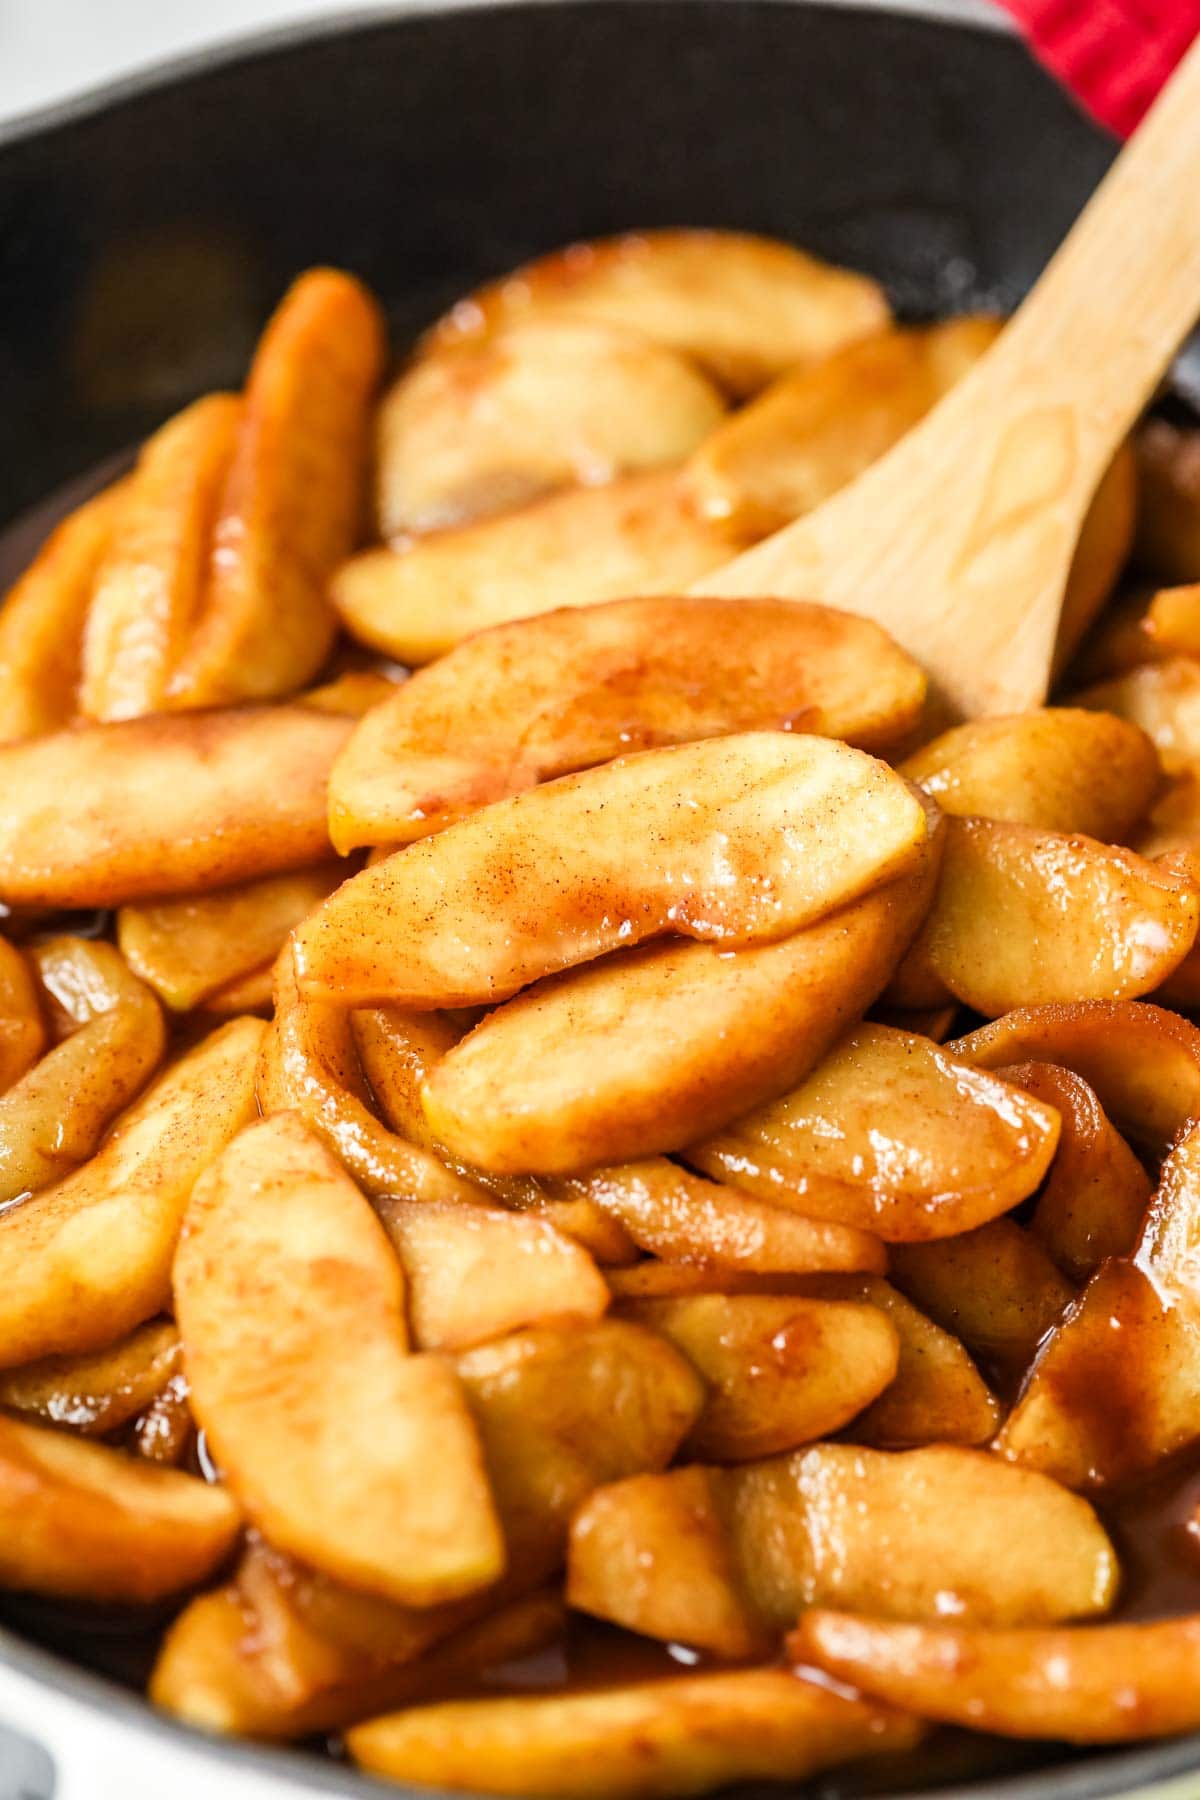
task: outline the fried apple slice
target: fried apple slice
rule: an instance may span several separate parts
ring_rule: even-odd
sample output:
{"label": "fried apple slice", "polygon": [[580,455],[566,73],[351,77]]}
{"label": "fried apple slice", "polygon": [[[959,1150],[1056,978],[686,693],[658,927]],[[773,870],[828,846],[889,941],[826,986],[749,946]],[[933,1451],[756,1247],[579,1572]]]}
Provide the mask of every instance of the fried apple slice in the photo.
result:
{"label": "fried apple slice", "polygon": [[203,1730],[269,1741],[294,1739],[337,1730],[395,1707],[414,1705],[471,1683],[493,1666],[532,1654],[561,1636],[565,1623],[562,1599],[550,1589],[516,1601],[454,1635],[422,1657],[323,1692],[310,1700],[288,1701],[265,1680],[250,1648],[256,1624],[237,1585],[231,1585],[193,1600],[167,1632],[150,1683],[149,1696],[158,1707]]}
{"label": "fried apple slice", "polygon": [[387,1130],[370,1109],[348,1014],[336,1006],[303,1000],[297,990],[291,943],[279,955],[275,970],[275,1018],[263,1042],[257,1085],[259,1106],[265,1116],[294,1111],[368,1194],[457,1202],[482,1200],[479,1190],[425,1150]]}
{"label": "fried apple slice", "polygon": [[339,852],[365,844],[399,844],[432,834],[481,806],[628,752],[760,728],[801,729],[877,750],[907,733],[920,713],[925,683],[918,666],[867,620],[799,602],[662,597],[567,609],[493,628],[468,641],[416,676],[362,722],[337,761],[330,782],[330,835]]}
{"label": "fried apple slice", "polygon": [[47,1356],[99,1350],[111,1345],[169,1305],[171,1262],[186,1202],[196,1179],[254,1113],[254,1072],[264,1027],[259,1020],[238,1019],[215,1032],[169,1068],[116,1124],[98,1155],[70,1175],[0,1216],[0,1283],[6,1299],[0,1314],[0,1367],[9,1368]]}
{"label": "fried apple slice", "polygon": [[763,1653],[806,1605],[841,1605],[894,1617],[938,1619],[951,1610],[969,1624],[1038,1624],[1103,1612],[1112,1601],[1118,1578],[1117,1555],[1089,1505],[1046,1477],[1012,1468],[985,1451],[939,1446],[893,1454],[828,1443],[768,1461],[724,1470],[693,1465],[659,1476],[639,1475],[597,1490],[573,1518],[568,1559],[568,1604],[648,1635],[729,1656]]}
{"label": "fried apple slice", "polygon": [[241,1524],[238,1509],[226,1490],[182,1473],[142,1463],[109,1446],[86,1442],[46,1427],[0,1416],[0,1586],[93,1601],[151,1602],[198,1584],[217,1569],[231,1550]]}
{"label": "fried apple slice", "polygon": [[892,447],[966,372],[1000,334],[1002,319],[974,314],[923,327],[890,327],[842,345],[816,362],[802,362],[711,433],[690,461],[688,477],[702,512],[744,536],[766,535],[817,507]]}
{"label": "fried apple slice", "polygon": [[274,990],[274,964],[265,964],[243,976],[223,985],[205,998],[200,1004],[199,1011],[214,1017],[228,1017],[240,1014],[255,1013],[265,1017],[271,1012]]}
{"label": "fried apple slice", "polygon": [[839,1612],[817,1611],[806,1614],[788,1641],[789,1656],[803,1670],[819,1669],[866,1694],[933,1719],[999,1735],[1092,1744],[1126,1742],[1190,1732],[1200,1727],[1200,1618],[1194,1615],[1136,1624],[1104,1624],[1066,1629],[986,1630],[953,1625],[905,1624]]}
{"label": "fried apple slice", "polygon": [[910,791],[883,763],[830,739],[776,732],[752,732],[643,752],[503,800],[351,878],[294,936],[299,991],[308,998],[360,1005],[386,1000],[423,1008],[494,1003],[547,975],[668,933],[733,946],[781,938],[912,867],[927,837],[925,813]]}
{"label": "fried apple slice", "polygon": [[0,610],[0,744],[57,730],[68,724],[76,713],[84,628],[95,580],[125,503],[129,484],[121,481],[74,510],[48,537],[27,571],[8,593]]}
{"label": "fried apple slice", "polygon": [[1031,1060],[1061,1064],[1086,1079],[1119,1130],[1161,1160],[1183,1127],[1200,1114],[1200,1031],[1174,1013],[1143,1002],[1085,1002],[1019,1008],[947,1046],[953,1056],[978,1067],[998,1070],[1009,1064]]}
{"label": "fried apple slice", "polygon": [[576,1193],[613,1214],[640,1248],[667,1259],[706,1262],[718,1268],[770,1273],[830,1270],[882,1270],[886,1252],[877,1237],[851,1227],[803,1217],[726,1186],[700,1179],[664,1158],[648,1158],[643,1161],[596,1170],[592,1174],[550,1185],[554,1196]]}
{"label": "fried apple slice", "polygon": [[110,1349],[77,1356],[52,1356],[0,1374],[0,1405],[45,1423],[65,1427],[87,1436],[104,1435],[121,1427],[152,1403],[180,1370],[182,1358],[178,1332],[169,1319],[146,1323]]}
{"label": "fried apple slice", "polygon": [[209,893],[122,907],[117,915],[117,943],[130,966],[173,1011],[186,1011],[223,988],[273,963],[288,935],[346,876],[344,866],[330,861],[307,870],[265,878]]}
{"label": "fried apple slice", "polygon": [[6,1093],[36,1062],[45,1047],[46,1031],[39,1002],[37,988],[28,962],[20,949],[5,938],[0,937],[0,1095]]}
{"label": "fried apple slice", "polygon": [[325,786],[332,761],[352,728],[352,721],[300,707],[238,708],[181,718],[160,715],[67,731],[0,749],[0,898],[11,905],[75,908],[120,905],[130,901],[196,892],[315,863],[328,854]]}
{"label": "fried apple slice", "polygon": [[798,1088],[686,1150],[686,1160],[709,1174],[778,1204],[876,1233],[886,1241],[913,1241],[961,1233],[1006,1211],[1037,1189],[1054,1155],[1059,1133],[1057,1113],[1011,1085],[958,1062],[927,1039],[866,1023],[849,1032]]}
{"label": "fried apple slice", "polygon": [[376,513],[384,539],[455,526],[513,508],[555,488],[607,482],[620,474],[678,464],[722,421],[726,405],[712,383],[685,355],[616,327],[582,320],[556,319],[509,325],[478,346],[416,361],[385,395],[378,413],[376,453]]}
{"label": "fried apple slice", "polygon": [[1139,484],[1137,547],[1141,561],[1165,579],[1178,582],[1200,581],[1200,432],[1175,426],[1164,420],[1152,419],[1143,428],[1136,443]]}
{"label": "fried apple slice", "polygon": [[408,1316],[417,1349],[455,1351],[523,1327],[562,1319],[595,1320],[605,1312],[609,1297],[607,1285],[586,1250],[542,1218],[492,1208],[380,1197],[376,1209],[405,1271],[408,1293]]}
{"label": "fried apple slice", "polygon": [[916,1720],[772,1669],[693,1674],[588,1693],[543,1694],[452,1702],[406,1710],[354,1727],[347,1739],[353,1761],[366,1770],[406,1782],[504,1795],[569,1797],[573,1800],[645,1800],[649,1797],[704,1793],[739,1780],[802,1780],[840,1762],[913,1748],[923,1730]]}
{"label": "fried apple slice", "polygon": [[1089,687],[1073,697],[1076,706],[1112,714],[1140,728],[1155,745],[1168,772],[1180,771],[1200,759],[1200,664],[1190,656],[1173,656],[1158,662],[1144,664],[1110,680]]}
{"label": "fried apple slice", "polygon": [[1008,717],[973,720],[932,740],[902,765],[903,774],[921,785],[945,812],[1021,824],[1052,832],[1082,833],[1107,843],[1122,843],[1149,809],[1159,786],[1159,764],[1153,745],[1137,726],[1105,713],[1055,706]]}
{"label": "fried apple slice", "polygon": [[708,1383],[708,1399],[686,1442],[686,1453],[720,1462],[738,1462],[765,1457],[834,1433],[865,1409],[896,1377],[899,1355],[898,1336],[882,1311],[867,1304],[765,1296],[709,1294],[626,1303],[623,1311],[663,1335],[686,1355]]}
{"label": "fried apple slice", "polygon": [[161,1061],[167,1040],[161,1010],[152,992],[132,975],[119,953],[108,943],[63,935],[40,944],[32,953],[47,993],[76,1001],[75,1027],[0,1098],[0,1205],[31,1193],[66,1175],[95,1152],[108,1125],[136,1096]]}
{"label": "fried apple slice", "polygon": [[217,509],[208,576],[190,643],[171,674],[167,698],[176,707],[211,706],[291,694],[320,670],[335,635],[336,619],[325,594],[329,577],[355,546],[363,515],[371,404],[386,354],[385,329],[378,303],[358,281],[333,269],[313,269],[300,277],[285,296],[261,337],[247,380],[242,425]]}
{"label": "fried apple slice", "polygon": [[993,1018],[1018,1005],[1136,997],[1157,988],[1188,955],[1200,921],[1200,892],[1187,879],[1132,853],[1077,834],[1070,836],[982,818],[948,819],[938,896],[910,954],[918,965],[927,963],[956,998]]}
{"label": "fried apple slice", "polygon": [[894,1245],[890,1258],[890,1273],[895,1284],[942,1327],[954,1333],[972,1352],[1007,1369],[1023,1370],[1031,1361],[1040,1343],[1073,1299],[1075,1290],[1060,1272],[1038,1239],[1011,1219],[1000,1218],[958,1236],[931,1242]]}
{"label": "fried apple slice", "polygon": [[1200,764],[1189,764],[1174,773],[1153,808],[1134,845],[1139,853],[1153,860],[1179,854],[1190,857],[1200,845]]}
{"label": "fried apple slice", "polygon": [[424,1605],[451,1600],[486,1586],[504,1571],[504,1547],[475,1430],[454,1371],[437,1358],[408,1354],[402,1274],[382,1228],[355,1185],[296,1117],[281,1115],[244,1130],[195,1186],[174,1267],[174,1294],[194,1412],[245,1511],[273,1543],[350,1583],[404,1603]]}
{"label": "fried apple slice", "polygon": [[677,1149],[798,1083],[878,993],[926,907],[936,867],[937,842],[932,840],[918,869],[777,944],[729,953],[704,944],[650,946],[540,984],[493,1013],[436,1066],[423,1088],[426,1116],[436,1137],[475,1166],[506,1172],[567,1172]]}
{"label": "fried apple slice", "polygon": [[391,697],[403,683],[406,673],[393,664],[394,674],[388,675],[375,668],[349,667],[328,681],[297,696],[297,703],[322,711],[349,716],[360,719],[375,707]]}
{"label": "fried apple slice", "polygon": [[105,556],[98,570],[84,633],[80,709],[87,718],[104,721],[136,717],[164,706],[168,681],[182,653],[199,610],[209,544],[220,494],[234,451],[242,415],[241,401],[231,394],[213,394],[198,400],[158,430],[143,446]]}
{"label": "fried apple slice", "polygon": [[1128,1255],[1137,1239],[1153,1188],[1140,1162],[1107,1118],[1093,1089],[1075,1072],[1044,1062],[1030,1062],[1003,1069],[1005,1078],[1057,1110],[1063,1125],[1054,1162],[1030,1220],[1030,1229],[1066,1276],[1073,1281],[1085,1281],[1107,1257]]}
{"label": "fried apple slice", "polygon": [[358,640],[411,666],[430,662],[468,636],[488,628],[550,612],[637,595],[674,595],[729,560],[729,536],[695,513],[675,471],[654,471],[623,477],[601,487],[567,490],[503,515],[389,549],[368,550],[347,562],[333,578],[329,595],[347,630]]}
{"label": "fried apple slice", "polygon": [[190,1389],[181,1368],[137,1416],[131,1428],[131,1447],[137,1456],[162,1466],[179,1467],[194,1444],[196,1432],[190,1406]]}
{"label": "fried apple slice", "polygon": [[1166,660],[1177,655],[1200,657],[1200,580],[1135,594],[1107,610],[1081,657],[1081,667],[1074,671],[1076,679],[1099,680],[1123,674],[1139,665]]}
{"label": "fried apple slice", "polygon": [[890,314],[881,288],[867,277],[823,262],[779,240],[728,231],[676,229],[643,232],[572,245],[532,262],[463,299],[427,333],[422,349],[437,351],[480,342],[517,323],[566,316],[621,326],[691,356],[734,395],[745,395],[798,364],[817,362],[842,344],[885,326]]}
{"label": "fried apple slice", "polygon": [[1187,1308],[1158,1288],[1134,1263],[1116,1259],[1102,1266],[1041,1350],[1019,1399],[995,1442],[998,1452],[1023,1467],[1042,1471],[1074,1489],[1103,1488],[1138,1477],[1200,1438],[1200,1333]]}

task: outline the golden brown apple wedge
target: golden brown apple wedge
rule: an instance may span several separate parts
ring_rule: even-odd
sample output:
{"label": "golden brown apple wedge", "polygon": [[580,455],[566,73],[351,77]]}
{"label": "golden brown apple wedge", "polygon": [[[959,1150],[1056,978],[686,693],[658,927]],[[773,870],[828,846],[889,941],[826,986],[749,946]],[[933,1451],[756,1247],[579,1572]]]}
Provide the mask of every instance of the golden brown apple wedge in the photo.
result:
{"label": "golden brown apple wedge", "polygon": [[663,935],[692,937],[732,948],[784,937],[911,868],[927,840],[926,814],[912,792],[884,763],[829,738],[751,731],[721,739],[651,750],[569,776],[495,804],[363,871],[342,886],[294,936],[299,991],[307,998],[359,1005],[389,1000],[421,1009],[496,1003],[544,976]]}
{"label": "golden brown apple wedge", "polygon": [[67,725],[76,714],[84,627],[97,575],[126,499],[128,483],[120,482],[74,510],[45,541],[30,567],[5,597],[0,612],[0,744],[57,730]]}
{"label": "golden brown apple wedge", "polygon": [[1135,724],[1105,713],[1055,706],[1009,717],[974,720],[938,736],[902,764],[903,774],[921,785],[945,812],[1027,825],[1047,831],[1084,834],[1108,843],[1122,843],[1150,808],[1159,784],[1159,763],[1153,744]]}
{"label": "golden brown apple wedge", "polygon": [[336,762],[330,781],[330,835],[340,853],[365,844],[401,844],[426,836],[489,803],[632,751],[755,729],[804,730],[876,750],[906,734],[920,713],[926,681],[918,665],[868,621],[830,609],[787,601],[661,597],[566,609],[494,628],[469,640],[417,675],[363,721]]}
{"label": "golden brown apple wedge", "polygon": [[1119,1571],[1116,1553],[1090,1506],[1045,1476],[1013,1468],[986,1451],[940,1446],[890,1454],[849,1445],[824,1444],[770,1461],[724,1470],[693,1465],[658,1476],[638,1475],[597,1490],[573,1517],[569,1551],[568,1604],[642,1633],[732,1656],[763,1652],[807,1605],[840,1605],[892,1617],[937,1620],[951,1610],[967,1624],[1044,1624],[1106,1611],[1115,1594]]}
{"label": "golden brown apple wedge", "polygon": [[0,749],[0,898],[11,905],[73,908],[106,906],[203,890],[315,863],[327,855],[326,788],[329,767],[352,728],[352,721],[300,707],[230,709],[185,717],[159,715],[67,731]]}
{"label": "golden brown apple wedge", "polygon": [[168,699],[176,707],[202,707],[290,694],[313,678],[325,661],[337,624],[326,594],[328,579],[357,543],[364,509],[371,408],[386,356],[386,331],[378,303],[358,281],[334,269],[311,269],[295,282],[264,329],[247,379],[241,427],[216,511],[207,580],[187,648],[171,672]]}
{"label": "golden brown apple wedge", "polygon": [[780,942],[730,953],[707,944],[665,944],[627,953],[540,984],[490,1015],[435,1067],[424,1088],[426,1115],[435,1136],[471,1164],[503,1172],[568,1172],[680,1148],[800,1082],[877,995],[927,908],[936,869],[937,839],[930,839],[916,870]]}
{"label": "golden brown apple wedge", "polygon": [[242,1523],[238,1508],[226,1490],[175,1470],[155,1468],[107,1445],[88,1442],[44,1426],[0,1416],[0,1586],[91,1601],[152,1602],[196,1585],[216,1571],[232,1549]]}
{"label": "golden brown apple wedge", "polygon": [[605,1281],[587,1251],[543,1218],[494,1208],[382,1196],[375,1206],[403,1267],[407,1283],[408,1317],[417,1349],[452,1352],[530,1325],[566,1320],[593,1321],[605,1313],[610,1295]]}
{"label": "golden brown apple wedge", "polygon": [[899,1338],[883,1311],[868,1304],[760,1295],[712,1294],[624,1303],[623,1311],[674,1343],[701,1373],[709,1388],[706,1405],[685,1443],[685,1453],[719,1462],[738,1462],[769,1456],[835,1433],[866,1408],[896,1377],[899,1357]]}
{"label": "golden brown apple wedge", "polygon": [[[194,1599],[166,1633],[150,1683],[150,1698],[162,1709],[205,1731],[269,1741],[297,1739],[338,1730],[396,1707],[418,1704],[471,1684],[495,1666],[529,1655],[559,1639],[566,1624],[560,1595],[548,1589],[512,1603],[461,1630],[416,1660],[352,1679],[309,1698],[292,1699],[267,1678],[254,1652],[257,1621],[241,1587],[232,1584]],[[298,1669],[297,1686],[303,1682],[305,1670]]]}
{"label": "golden brown apple wedge", "polygon": [[978,359],[1001,332],[1001,319],[975,314],[924,327],[893,327],[850,341],[818,361],[794,368],[711,433],[692,458],[687,475],[703,513],[745,535],[766,535],[815,508],[855,478],[896,443]]}
{"label": "golden brown apple wedge", "polygon": [[0,1096],[8,1091],[36,1062],[46,1045],[46,1030],[37,989],[30,964],[20,949],[6,938],[0,937]]}
{"label": "golden brown apple wedge", "polygon": [[136,1097],[162,1059],[167,1039],[161,1009],[153,993],[132,974],[118,951],[105,941],[63,936],[44,941],[31,952],[45,993],[74,1014],[69,1032],[0,1097],[0,1206],[39,1189],[67,1174],[94,1153],[111,1121]]}
{"label": "golden brown apple wedge", "polygon": [[601,487],[567,490],[503,515],[391,548],[368,550],[345,563],[332,580],[329,598],[354,638],[408,665],[427,664],[470,635],[490,627],[555,611],[637,595],[677,594],[730,559],[729,535],[699,516],[689,502],[676,471],[656,471],[623,477]]}
{"label": "golden brown apple wedge", "polygon": [[270,1541],[353,1585],[403,1603],[426,1605],[462,1597],[498,1579],[506,1558],[478,1438],[454,1370],[440,1359],[408,1353],[403,1276],[385,1232],[354,1183],[294,1116],[279,1115],[243,1131],[195,1186],[174,1266],[174,1295],[194,1411],[234,1492]]}
{"label": "golden brown apple wedge", "polygon": [[1177,582],[1200,581],[1200,431],[1175,426],[1164,419],[1151,419],[1139,434],[1136,446],[1139,482],[1137,547],[1140,559],[1163,578]]}
{"label": "golden brown apple wedge", "polygon": [[469,1700],[408,1709],[356,1726],[348,1735],[349,1752],[359,1767],[400,1781],[502,1795],[567,1797],[571,1800],[649,1800],[653,1796],[705,1793],[741,1780],[803,1780],[836,1763],[913,1748],[924,1729],[914,1718],[770,1669],[699,1673],[598,1691]]}
{"label": "golden brown apple wedge", "polygon": [[117,941],[129,965],[173,1011],[185,1011],[216,994],[218,990],[274,962],[288,934],[345,878],[345,866],[327,861],[309,870],[274,876],[207,893],[121,907],[117,917]]}
{"label": "golden brown apple wedge", "polygon": [[577,484],[598,485],[620,474],[679,464],[725,417],[725,403],[715,386],[690,360],[669,348],[613,326],[581,320],[555,319],[509,325],[479,346],[469,346],[452,356],[425,357],[408,368],[384,397],[378,413],[376,451],[376,515],[384,539],[451,527],[513,508],[548,491]]}
{"label": "golden brown apple wedge", "polygon": [[1136,593],[1108,608],[1072,671],[1075,680],[1101,680],[1121,675],[1143,664],[1163,661],[1175,656],[1200,656],[1200,580]]}
{"label": "golden brown apple wedge", "polygon": [[998,1218],[973,1230],[934,1242],[894,1245],[890,1258],[891,1279],[920,1309],[961,1340],[971,1352],[1008,1371],[1024,1371],[1047,1332],[1053,1328],[1075,1296],[1075,1289],[1058,1269],[1037,1237],[1010,1218]]}
{"label": "golden brown apple wedge", "polygon": [[143,446],[106,554],[98,570],[84,635],[80,711],[93,720],[133,718],[163,708],[169,678],[184,649],[200,608],[210,537],[221,491],[233,455],[242,414],[242,402],[232,394],[212,394],[199,399],[158,430]]}
{"label": "golden brown apple wedge", "polygon": [[814,1611],[804,1616],[788,1642],[789,1657],[802,1670],[820,1670],[868,1695],[936,1721],[999,1735],[1092,1744],[1127,1742],[1190,1732],[1200,1727],[1200,1617],[1190,1615],[1144,1623],[1101,1624],[1063,1629],[987,1630],[948,1624],[906,1624],[832,1611]]}
{"label": "golden brown apple wedge", "polygon": [[170,1305],[172,1259],[185,1207],[195,1180],[255,1112],[254,1074],[264,1027],[257,1019],[237,1019],[213,1033],[165,1071],[132,1108],[120,1118],[97,1155],[66,1178],[0,1215],[0,1281],[6,1300],[0,1315],[0,1367],[9,1368],[51,1355],[99,1350],[111,1345]]}
{"label": "golden brown apple wedge", "polygon": [[275,1018],[264,1039],[257,1084],[259,1106],[265,1116],[294,1111],[367,1193],[459,1202],[481,1200],[481,1192],[424,1149],[386,1129],[369,1107],[367,1089],[357,1057],[349,1014],[336,1006],[301,999],[296,986],[290,942],[277,959],[274,984]]}
{"label": "golden brown apple wedge", "polygon": [[110,1349],[77,1356],[52,1356],[0,1374],[0,1406],[87,1436],[106,1435],[132,1420],[156,1399],[181,1368],[182,1354],[177,1329],[168,1319],[146,1323]]}
{"label": "golden brown apple wedge", "polygon": [[979,1067],[998,1070],[1009,1064],[1034,1060],[1063,1065],[1085,1078],[1120,1131],[1160,1160],[1186,1125],[1200,1114],[1200,1031],[1177,1014],[1144,1002],[1085,1002],[1019,1008],[947,1046],[955,1057]]}
{"label": "golden brown apple wedge", "polygon": [[1011,1084],[959,1063],[929,1039],[866,1023],[853,1029],[796,1089],[686,1150],[686,1160],[709,1174],[778,1204],[876,1233],[886,1241],[913,1241],[959,1234],[1008,1210],[1038,1188],[1055,1152],[1059,1133],[1057,1112]]}
{"label": "golden brown apple wedge", "polygon": [[1058,1149],[1028,1225],[1069,1280],[1084,1281],[1108,1257],[1129,1255],[1139,1234],[1153,1186],[1137,1158],[1106,1116],[1093,1089],[1075,1072],[1046,1062],[1026,1062],[1001,1071],[1005,1078],[1058,1111],[1062,1124]]}
{"label": "golden brown apple wedge", "polygon": [[1200,892],[1185,878],[1132,853],[1080,835],[1071,836],[983,818],[949,818],[937,899],[911,951],[911,961],[931,969],[957,999],[992,1018],[1020,1005],[1136,997],[1156,989],[1185,958],[1195,938],[1200,915]]}
{"label": "golden brown apple wedge", "polygon": [[428,333],[421,347],[428,353],[480,342],[514,323],[566,316],[621,326],[693,357],[732,393],[744,396],[795,365],[818,361],[840,345],[886,325],[890,315],[880,286],[863,275],[829,265],[779,240],[728,231],[673,229],[637,233],[573,245],[549,254],[480,289],[454,306]]}
{"label": "golden brown apple wedge", "polygon": [[1140,728],[1155,745],[1167,771],[1179,770],[1200,759],[1200,664],[1190,656],[1180,655],[1134,668],[1116,678],[1090,687],[1073,697],[1075,706],[1112,714]]}

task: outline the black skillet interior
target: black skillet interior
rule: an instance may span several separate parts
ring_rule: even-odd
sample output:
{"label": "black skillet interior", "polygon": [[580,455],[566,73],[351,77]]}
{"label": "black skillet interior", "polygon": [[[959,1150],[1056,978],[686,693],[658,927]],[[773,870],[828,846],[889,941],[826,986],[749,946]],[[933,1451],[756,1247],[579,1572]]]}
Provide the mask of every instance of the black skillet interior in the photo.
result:
{"label": "black skillet interior", "polygon": [[[1113,152],[1007,33],[945,21],[953,6],[895,12],[774,0],[529,0],[479,9],[443,7],[278,38],[248,53],[193,61],[170,79],[139,83],[0,139],[0,560],[14,566],[30,546],[20,516],[122,451],[199,391],[239,382],[256,330],[292,274],[319,260],[355,269],[387,299],[399,344],[453,296],[543,248],[636,225],[705,224],[772,232],[881,277],[905,314],[932,314],[979,304],[1012,306],[1037,275]],[[960,1786],[962,1767],[942,1770],[957,1794],[1091,1797],[1122,1792],[1200,1760],[1178,1745],[1007,1780]]]}

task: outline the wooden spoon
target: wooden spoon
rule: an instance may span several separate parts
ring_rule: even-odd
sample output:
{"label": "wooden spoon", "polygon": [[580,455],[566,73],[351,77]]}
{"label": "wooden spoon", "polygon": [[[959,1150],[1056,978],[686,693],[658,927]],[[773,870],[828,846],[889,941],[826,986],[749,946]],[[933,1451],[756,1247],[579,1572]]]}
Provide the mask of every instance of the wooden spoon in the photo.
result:
{"label": "wooden spoon", "polygon": [[825,504],[696,584],[692,591],[723,596],[758,595],[822,601],[876,619],[920,661],[930,675],[934,708],[952,717],[1018,711],[1044,702],[1066,581],[1084,516],[1100,479],[1200,311],[1200,46],[1198,39],[1130,143],[1118,158],[1036,286],[995,344],[961,383],[885,457]]}

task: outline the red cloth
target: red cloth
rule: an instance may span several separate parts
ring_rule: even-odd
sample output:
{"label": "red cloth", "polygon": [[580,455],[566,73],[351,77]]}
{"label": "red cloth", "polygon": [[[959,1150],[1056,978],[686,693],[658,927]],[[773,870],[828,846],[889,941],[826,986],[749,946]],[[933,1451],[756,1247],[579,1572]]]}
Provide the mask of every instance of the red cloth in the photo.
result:
{"label": "red cloth", "polygon": [[1037,55],[1097,119],[1122,136],[1130,134],[1200,29],[1200,0],[1001,0],[1021,26]]}

